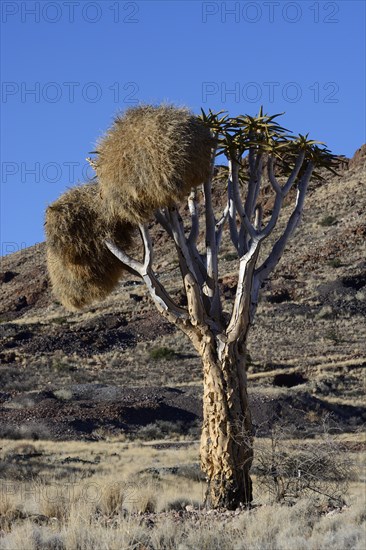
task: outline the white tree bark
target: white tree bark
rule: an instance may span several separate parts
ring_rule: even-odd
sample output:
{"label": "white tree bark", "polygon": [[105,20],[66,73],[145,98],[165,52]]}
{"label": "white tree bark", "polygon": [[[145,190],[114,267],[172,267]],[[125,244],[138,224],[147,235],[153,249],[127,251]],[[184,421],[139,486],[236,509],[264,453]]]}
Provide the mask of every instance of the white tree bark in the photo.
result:
{"label": "white tree bark", "polygon": [[166,290],[157,279],[152,270],[152,247],[148,231],[145,226],[140,226],[140,231],[142,236],[144,249],[144,262],[142,263],[132,258],[110,241],[106,241],[106,245],[111,252],[122,262],[129,267],[138,275],[143,279],[154,303],[160,313],[165,317],[175,324],[182,326],[188,325],[189,317],[188,312],[183,308],[176,305],[169,295]]}

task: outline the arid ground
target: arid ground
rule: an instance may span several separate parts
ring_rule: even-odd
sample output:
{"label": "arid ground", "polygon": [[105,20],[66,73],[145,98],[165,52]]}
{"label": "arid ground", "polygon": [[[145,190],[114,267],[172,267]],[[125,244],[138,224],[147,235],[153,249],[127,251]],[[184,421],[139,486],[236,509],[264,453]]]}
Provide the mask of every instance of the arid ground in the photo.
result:
{"label": "arid ground", "polygon": [[[341,549],[365,548],[364,480],[365,423],[366,309],[366,148],[364,144],[336,175],[324,174],[324,180],[310,185],[302,220],[272,277],[262,290],[261,300],[249,340],[248,379],[256,437],[253,473],[256,489],[253,509],[226,513],[204,511],[205,482],[198,465],[202,386],[200,361],[187,339],[158,315],[139,280],[131,278],[123,280],[117,290],[105,301],[76,314],[68,312],[54,300],[47,279],[44,242],[1,259],[0,356],[0,478],[2,502],[0,509],[0,549],[180,548]],[[177,264],[161,228],[151,228],[157,257],[154,266],[177,302],[185,304]],[[220,279],[227,312],[236,289],[237,261],[228,241],[224,240],[220,260]],[[307,460],[319,485],[300,474]],[[267,215],[272,209],[271,194],[261,197]],[[223,200],[218,173],[215,199],[218,207]],[[273,474],[273,464],[284,468],[277,476]]]}

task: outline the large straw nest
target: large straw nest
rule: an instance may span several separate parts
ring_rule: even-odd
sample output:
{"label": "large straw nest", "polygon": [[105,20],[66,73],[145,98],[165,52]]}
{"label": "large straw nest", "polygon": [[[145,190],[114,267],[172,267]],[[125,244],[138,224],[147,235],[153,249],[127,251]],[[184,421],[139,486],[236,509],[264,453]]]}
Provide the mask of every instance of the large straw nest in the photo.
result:
{"label": "large straw nest", "polygon": [[47,261],[49,274],[54,294],[65,307],[72,310],[79,309],[93,302],[104,299],[117,285],[126,268],[108,249],[105,244],[105,240],[109,239],[125,251],[130,246],[133,229],[129,223],[118,221],[105,217],[101,208],[102,204],[98,184],[85,184],[69,190],[47,208],[45,228],[47,240]]}
{"label": "large straw nest", "polygon": [[211,153],[214,142],[210,131],[197,116],[193,115],[188,109],[165,105],[155,107],[147,105],[128,109],[123,115],[117,117],[110,129],[97,145],[98,155],[93,162],[101,188],[103,198],[111,211],[122,219],[136,223],[146,222],[157,208],[163,207],[179,201],[187,194],[191,188],[199,185],[209,178],[211,166]]}

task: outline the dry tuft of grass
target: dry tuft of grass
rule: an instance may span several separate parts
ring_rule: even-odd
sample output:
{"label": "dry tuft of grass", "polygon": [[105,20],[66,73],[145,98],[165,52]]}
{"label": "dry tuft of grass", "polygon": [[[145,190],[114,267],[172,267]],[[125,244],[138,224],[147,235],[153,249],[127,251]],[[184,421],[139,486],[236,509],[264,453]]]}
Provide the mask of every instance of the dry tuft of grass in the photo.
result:
{"label": "dry tuft of grass", "polygon": [[187,109],[166,105],[156,106],[144,105],[128,109],[124,114],[117,117],[112,126],[97,145],[98,155],[93,163],[100,183],[103,198],[113,214],[117,214],[121,219],[135,223],[145,222],[150,218],[156,209],[180,201],[190,189],[202,183],[209,177],[210,171],[211,150],[214,142],[209,129]]}
{"label": "dry tuft of grass", "polygon": [[[313,498],[299,498],[290,506],[278,503],[269,504],[265,495],[256,498],[254,509],[231,512],[207,511],[200,508],[204,495],[204,484],[170,473],[173,465],[190,465],[197,456],[198,443],[182,447],[160,447],[155,444],[125,443],[114,440],[109,442],[33,442],[34,449],[40,453],[45,467],[39,471],[39,481],[13,481],[2,478],[0,506],[1,525],[0,550],[41,550],[93,550],[99,548],[114,550],[126,549],[161,548],[168,550],[224,549],[251,550],[309,550],[363,550],[365,541],[365,523],[364,490],[358,481],[352,484],[352,494],[346,506],[330,506]],[[6,456],[19,454],[19,443],[3,439],[0,457],[5,460]],[[146,471],[147,465],[159,472],[159,477],[152,478]],[[29,442],[22,441],[23,447],[29,446]]]}
{"label": "dry tuft of grass", "polygon": [[107,218],[103,212],[98,183],[80,185],[69,190],[47,208],[45,226],[47,241],[47,264],[54,294],[66,308],[73,310],[81,308],[95,301],[103,300],[116,287],[126,268],[108,249],[105,244],[105,239],[110,239],[118,246],[125,250],[131,245],[133,229],[129,223],[118,221],[112,218]]}
{"label": "dry tuft of grass", "polygon": [[30,521],[14,525],[11,532],[3,534],[0,544],[2,550],[17,550],[23,548],[34,550],[44,549],[53,550],[63,550],[108,548],[109,550],[136,549],[197,550],[224,550],[228,549],[247,550],[324,550],[328,548],[335,550],[363,550],[365,541],[365,520],[361,512],[361,503],[344,510],[337,510],[323,514],[316,510],[313,502],[304,500],[299,502],[291,508],[277,505],[259,507],[251,511],[242,512],[236,515],[210,514],[197,511],[178,518],[170,514],[122,517],[118,516],[111,520],[100,522],[83,517],[84,508],[75,513],[68,524],[39,526]]}

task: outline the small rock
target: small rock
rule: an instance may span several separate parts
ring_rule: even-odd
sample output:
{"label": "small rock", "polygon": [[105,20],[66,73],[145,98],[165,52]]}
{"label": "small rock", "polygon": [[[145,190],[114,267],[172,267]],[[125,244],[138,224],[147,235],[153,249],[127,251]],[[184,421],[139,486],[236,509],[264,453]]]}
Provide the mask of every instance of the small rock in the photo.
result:
{"label": "small rock", "polygon": [[17,273],[10,271],[5,271],[0,274],[0,281],[3,283],[7,283],[11,281],[17,274]]}
{"label": "small rock", "polygon": [[16,358],[16,354],[13,352],[7,352],[9,353],[4,353],[0,354],[0,364],[3,363],[5,364],[14,362]]}
{"label": "small rock", "polygon": [[137,294],[131,293],[130,294],[130,298],[136,302],[138,302],[142,301],[143,297]]}
{"label": "small rock", "polygon": [[26,296],[22,296],[20,297],[19,297],[16,303],[16,311],[18,311],[28,306],[28,302],[27,301]]}

